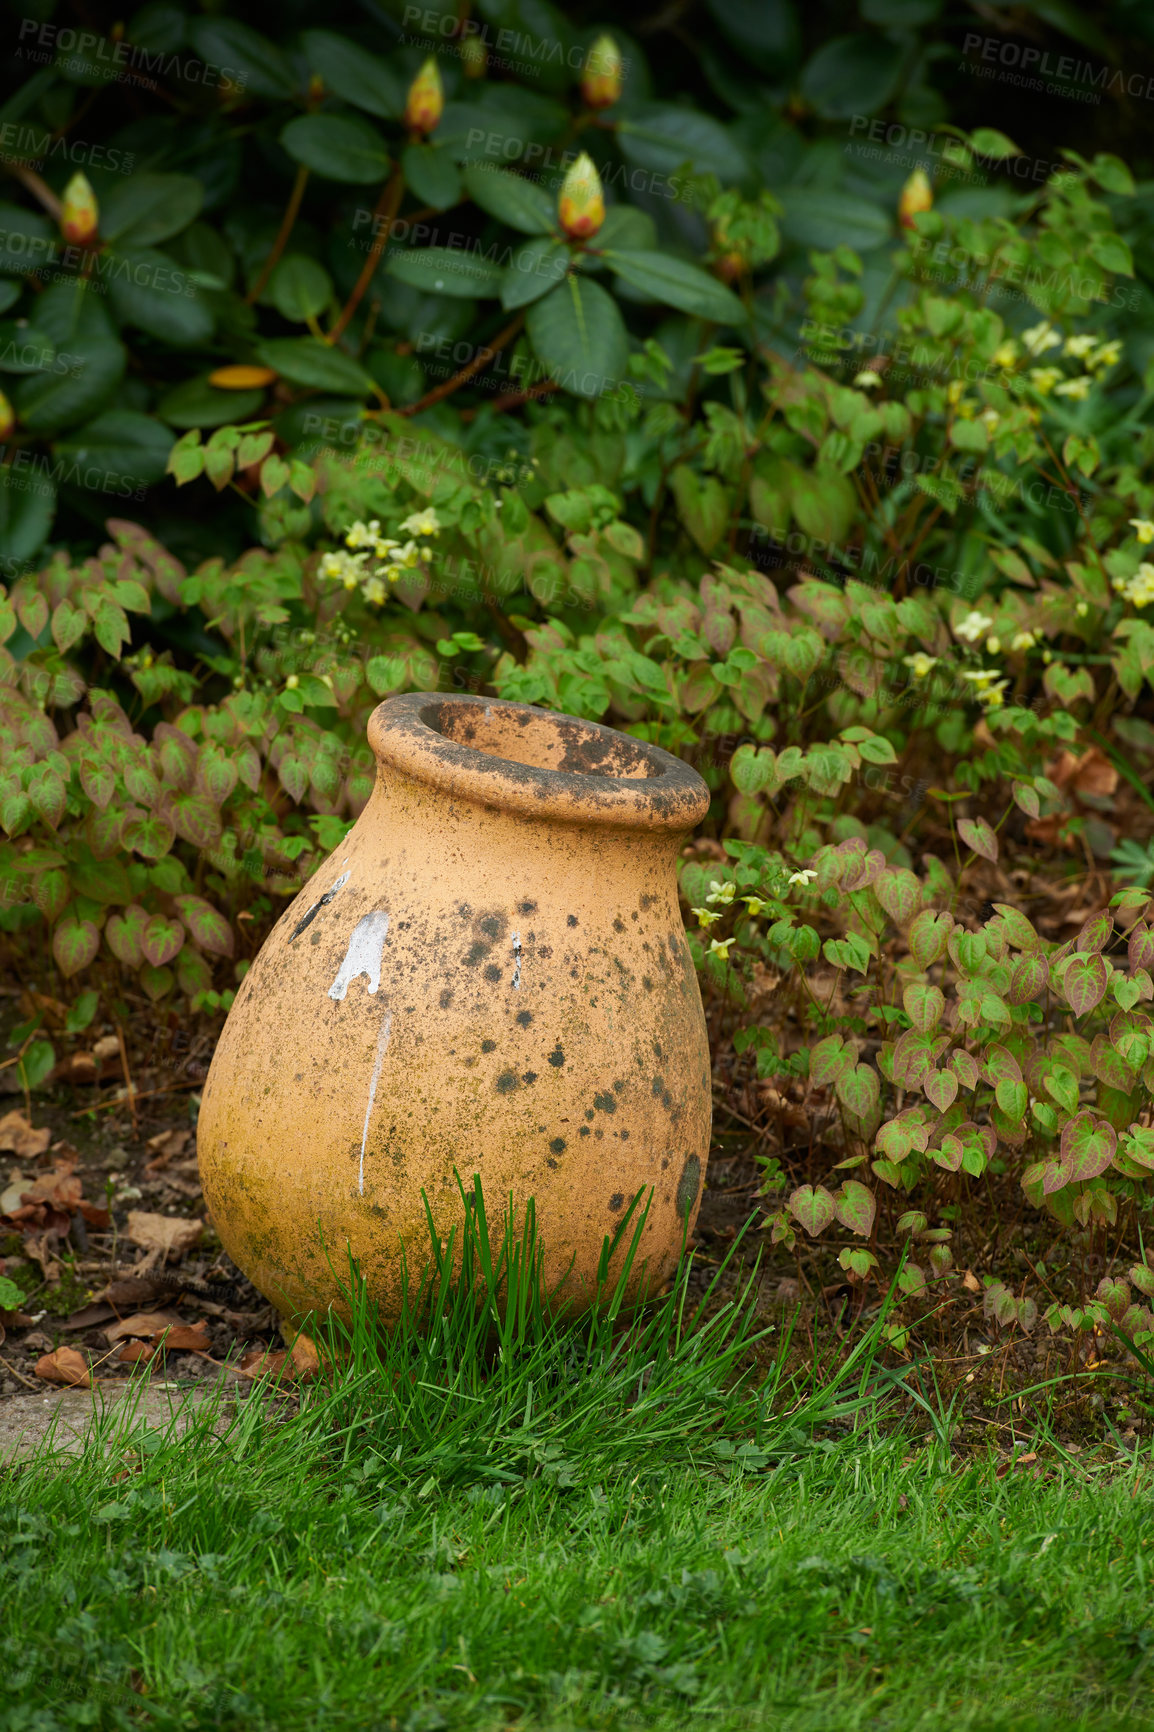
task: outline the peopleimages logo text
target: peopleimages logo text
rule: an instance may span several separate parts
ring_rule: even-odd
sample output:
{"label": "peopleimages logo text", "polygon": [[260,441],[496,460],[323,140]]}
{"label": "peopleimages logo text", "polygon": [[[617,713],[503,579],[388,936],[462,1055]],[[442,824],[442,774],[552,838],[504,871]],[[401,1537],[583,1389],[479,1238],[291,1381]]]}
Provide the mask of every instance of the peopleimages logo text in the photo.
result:
{"label": "peopleimages logo text", "polygon": [[[1047,50],[997,37],[969,31],[963,41],[963,55],[982,62],[1032,75],[1035,80],[1051,79],[1061,84],[1082,84],[1113,93],[1149,99],[1154,96],[1154,77],[1141,73],[1126,73],[1105,63],[1084,62],[1067,55],[1055,56]],[[1030,87],[1042,88],[1040,82]]]}

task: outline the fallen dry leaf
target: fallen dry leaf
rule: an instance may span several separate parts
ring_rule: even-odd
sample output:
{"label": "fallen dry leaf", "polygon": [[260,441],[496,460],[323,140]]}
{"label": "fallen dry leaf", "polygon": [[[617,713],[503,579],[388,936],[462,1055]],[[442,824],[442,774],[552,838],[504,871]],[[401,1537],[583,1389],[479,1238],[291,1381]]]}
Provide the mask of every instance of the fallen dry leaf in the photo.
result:
{"label": "fallen dry leaf", "polygon": [[[290,1355],[287,1349],[269,1351],[264,1349],[254,1349],[243,1355],[238,1365],[232,1367],[246,1377],[254,1379],[267,1375],[279,1379],[290,1361]],[[288,1372],[288,1376],[292,1377],[292,1372]]]}
{"label": "fallen dry leaf", "polygon": [[162,1256],[182,1254],[198,1241],[204,1229],[204,1222],[198,1219],[187,1219],[134,1210],[129,1213],[127,1232],[129,1239],[146,1250]]}
{"label": "fallen dry leaf", "polygon": [[46,1381],[65,1386],[90,1388],[92,1384],[91,1375],[87,1361],[81,1353],[70,1347],[60,1347],[38,1359],[34,1369],[35,1375]]}
{"label": "fallen dry leaf", "polygon": [[202,1320],[192,1324],[178,1323],[174,1326],[158,1331],[152,1338],[152,1343],[155,1347],[169,1351],[191,1351],[208,1352],[211,1346],[206,1325]]}
{"label": "fallen dry leaf", "polygon": [[106,1303],[93,1302],[72,1314],[66,1319],[59,1322],[58,1327],[69,1331],[96,1327],[114,1318],[115,1314],[112,1307]]}
{"label": "fallen dry leaf", "polygon": [[302,1333],[293,1342],[290,1349],[292,1361],[299,1378],[303,1380],[316,1376],[320,1369],[320,1357],[314,1341],[308,1336]]}
{"label": "fallen dry leaf", "polygon": [[981,1291],[981,1283],[968,1268],[962,1275],[962,1281],[965,1288],[972,1293],[976,1293]]}
{"label": "fallen dry leaf", "polygon": [[50,1074],[50,1082],[61,1082],[73,1086],[90,1085],[96,1081],[100,1073],[100,1067],[91,1053],[79,1052],[69,1056],[58,1063]]}
{"label": "fallen dry leaf", "polygon": [[190,1139],[190,1131],[171,1129],[148,1139],[146,1146],[153,1156],[144,1169],[145,1173],[150,1174],[162,1171],[174,1160],[182,1155]]}
{"label": "fallen dry leaf", "polygon": [[13,1110],[0,1118],[0,1151],[10,1151],[20,1159],[35,1158],[45,1152],[51,1141],[52,1133],[48,1128],[34,1129],[21,1112]]}
{"label": "fallen dry leaf", "polygon": [[139,1313],[114,1323],[104,1330],[105,1337],[111,1344],[129,1337],[138,1337],[150,1340],[163,1330],[180,1325],[180,1320],[174,1313],[165,1311]]}
{"label": "fallen dry leaf", "polygon": [[1119,778],[1117,769],[1097,746],[1092,748],[1078,757],[1064,749],[1047,768],[1046,774],[1061,788],[1094,798],[1109,797],[1116,791]]}
{"label": "fallen dry leaf", "polygon": [[130,1364],[138,1363],[147,1364],[153,1359],[156,1349],[141,1340],[132,1339],[124,1343],[117,1357],[119,1362]]}

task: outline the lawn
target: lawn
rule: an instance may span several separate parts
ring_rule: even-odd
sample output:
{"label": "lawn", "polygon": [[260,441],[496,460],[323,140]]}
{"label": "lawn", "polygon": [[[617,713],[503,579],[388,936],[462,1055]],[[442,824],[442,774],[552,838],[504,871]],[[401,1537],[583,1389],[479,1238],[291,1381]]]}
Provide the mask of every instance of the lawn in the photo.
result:
{"label": "lawn", "polygon": [[753,1284],[725,1299],[720,1278],[693,1309],[686,1271],[643,1315],[551,1322],[531,1299],[532,1243],[495,1268],[480,1268],[466,1243],[462,1278],[450,1280],[448,1260],[391,1339],[381,1341],[366,1305],[322,1346],[341,1366],[295,1395],[266,1384],[236,1401],[213,1401],[180,1439],[138,1428],[68,1464],[43,1458],[0,1479],[0,1595],[6,1626],[3,1728],[110,1727],[573,1728],[672,1727],[1075,1729],[1154,1725],[1147,1581],[1151,1472],[1146,1449],[1123,1464],[1070,1454],[1042,1422],[1026,1459],[964,1458],[951,1446],[949,1413],[910,1400],[911,1369],[881,1364],[879,1321],[860,1335],[832,1376],[785,1374],[788,1340],[756,1325]]}

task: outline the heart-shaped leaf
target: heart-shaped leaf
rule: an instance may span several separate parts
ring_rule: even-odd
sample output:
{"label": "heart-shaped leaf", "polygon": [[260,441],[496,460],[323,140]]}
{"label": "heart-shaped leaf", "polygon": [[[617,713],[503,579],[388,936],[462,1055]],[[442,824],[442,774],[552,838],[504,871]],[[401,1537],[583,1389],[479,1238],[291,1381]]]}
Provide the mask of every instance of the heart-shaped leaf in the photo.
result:
{"label": "heart-shaped leaf", "polygon": [[154,968],[159,969],[178,954],[185,941],[184,927],[178,922],[171,921],[160,915],[154,915],[148,920],[141,937],[141,946],[145,960]]}
{"label": "heart-shaped leaf", "polygon": [[915,1029],[925,1032],[932,1029],[939,1023],[945,1007],[945,996],[937,986],[916,982],[905,988],[903,995],[903,1005]]}
{"label": "heart-shaped leaf", "polygon": [[1095,952],[1090,954],[1077,953],[1067,958],[1062,975],[1061,989],[1075,1015],[1080,1016],[1087,1014],[1097,1006],[1105,995],[1109,979],[1110,969],[1103,956]]}
{"label": "heart-shaped leaf", "polygon": [[1024,1081],[1007,1078],[1000,1079],[996,1084],[995,1097],[999,1108],[1016,1126],[1025,1116],[1029,1098],[1027,1086]]}
{"label": "heart-shaped leaf", "polygon": [[811,1237],[819,1234],[835,1219],[836,1207],[833,1195],[823,1186],[803,1185],[794,1190],[788,1201],[788,1207],[790,1211]]}
{"label": "heart-shaped leaf", "polygon": [[1060,1142],[1061,1158],[1068,1171],[1067,1182],[1076,1181],[1083,1182],[1097,1177],[1110,1167],[1117,1144],[1117,1136],[1112,1126],[1089,1110],[1084,1110],[1070,1120],[1063,1129]]}
{"label": "heart-shaped leaf", "polygon": [[847,1179],[834,1197],[837,1219],[849,1230],[862,1237],[869,1237],[876,1214],[876,1200],[872,1192],[859,1181]]}
{"label": "heart-shaped leaf", "polygon": [[909,925],[919,910],[921,899],[921,886],[913,872],[906,869],[887,868],[879,874],[872,886],[880,904],[896,925],[903,928]]}
{"label": "heart-shaped leaf", "polygon": [[68,978],[78,973],[92,962],[98,952],[100,941],[99,930],[91,920],[74,918],[70,916],[60,921],[53,932],[52,947],[54,957],[63,974]]}
{"label": "heart-shaped leaf", "polygon": [[998,842],[994,831],[985,819],[959,819],[957,827],[961,839],[974,853],[991,862],[996,862],[998,858]]}
{"label": "heart-shaped leaf", "polygon": [[927,1096],[940,1112],[946,1112],[952,1104],[958,1092],[958,1079],[951,1070],[933,1071],[925,1080],[922,1086]]}
{"label": "heart-shaped leaf", "polygon": [[136,903],[124,909],[123,915],[111,915],[104,929],[105,941],[114,956],[129,967],[138,968],[144,959],[143,939],[150,917],[145,909]]}
{"label": "heart-shaped leaf", "polygon": [[870,1065],[860,1063],[840,1074],[835,1083],[835,1093],[844,1106],[859,1119],[869,1119],[876,1110],[880,1101],[880,1084],[876,1070]]}
{"label": "heart-shaped leaf", "polygon": [[977,1086],[980,1076],[979,1066],[973,1056],[962,1048],[952,1053],[948,1061],[949,1068],[954,1072],[962,1086],[970,1090]]}
{"label": "heart-shaped leaf", "polygon": [[810,1051],[810,1081],[819,1085],[833,1083],[854,1064],[854,1052],[847,1048],[841,1035],[835,1033],[819,1041]]}

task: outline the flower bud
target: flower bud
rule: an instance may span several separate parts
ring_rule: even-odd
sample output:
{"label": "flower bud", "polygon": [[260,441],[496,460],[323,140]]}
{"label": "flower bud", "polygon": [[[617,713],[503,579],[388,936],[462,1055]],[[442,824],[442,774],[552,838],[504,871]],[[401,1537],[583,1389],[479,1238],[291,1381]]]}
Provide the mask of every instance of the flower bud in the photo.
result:
{"label": "flower bud", "polygon": [[567,172],[561,186],[559,201],[559,215],[562,228],[571,238],[584,239],[593,236],[602,226],[605,216],[605,207],[602,187],[596,167],[587,153],[582,152]]}
{"label": "flower bud", "polygon": [[590,51],[581,82],[581,95],[587,106],[598,109],[610,106],[620,99],[623,83],[623,60],[617,44],[609,34],[603,34],[597,38]]}
{"label": "flower bud", "polygon": [[11,404],[4,394],[0,391],[0,440],[6,440],[13,430],[15,425],[15,416]]}
{"label": "flower bud", "polygon": [[914,229],[916,215],[931,209],[933,205],[933,194],[931,185],[924,171],[918,167],[904,183],[899,202],[899,220],[902,227],[909,229]]}
{"label": "flower bud", "polygon": [[99,225],[99,210],[95,194],[85,174],[78,171],[65,186],[60,222],[64,239],[72,244],[84,245],[96,237]]}
{"label": "flower bud", "polygon": [[444,92],[438,67],[435,58],[431,57],[426,60],[410,86],[404,113],[404,122],[412,132],[427,134],[433,131],[439,122],[444,108]]}

